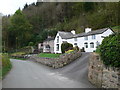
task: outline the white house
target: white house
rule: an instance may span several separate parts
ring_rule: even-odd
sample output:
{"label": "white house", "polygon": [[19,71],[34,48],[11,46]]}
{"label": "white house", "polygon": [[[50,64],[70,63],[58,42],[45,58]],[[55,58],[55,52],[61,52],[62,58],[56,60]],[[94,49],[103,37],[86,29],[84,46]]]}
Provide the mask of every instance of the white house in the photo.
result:
{"label": "white house", "polygon": [[55,38],[54,43],[54,53],[62,53],[61,50],[61,45],[63,42],[67,42],[73,44],[73,46],[77,46],[81,49],[84,48],[86,52],[92,52],[97,49],[96,48],[96,47],[101,44],[103,39],[105,38],[103,37],[109,36],[109,35],[114,33],[112,29],[110,28],[105,28],[97,30],[92,31],[92,29],[90,28],[86,28],[84,33],[76,34],[74,30],[73,30],[70,32],[58,31],[58,32]]}

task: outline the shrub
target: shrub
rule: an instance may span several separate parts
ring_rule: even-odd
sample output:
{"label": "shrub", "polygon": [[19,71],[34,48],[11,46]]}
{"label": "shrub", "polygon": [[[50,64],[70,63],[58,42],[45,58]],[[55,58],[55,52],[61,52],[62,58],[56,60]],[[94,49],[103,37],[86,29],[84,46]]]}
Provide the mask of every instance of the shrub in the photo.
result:
{"label": "shrub", "polygon": [[115,34],[111,35],[108,37],[104,38],[104,39],[101,45],[100,46],[100,53],[101,59],[102,59],[104,64],[108,66],[115,67],[120,67],[120,54],[119,56],[120,52],[120,39],[119,41],[120,37],[120,32],[119,34]]}
{"label": "shrub", "polygon": [[85,52],[84,46],[81,50],[81,52]]}
{"label": "shrub", "polygon": [[74,50],[67,50],[69,51],[66,51],[64,52],[68,54],[74,52]]}
{"label": "shrub", "polygon": [[100,52],[100,46],[98,46],[96,50],[94,51],[99,54]]}
{"label": "shrub", "polygon": [[8,56],[8,54],[1,54],[0,57],[2,56],[2,76],[5,76],[9,70],[10,70],[12,66],[10,60]]}
{"label": "shrub", "polygon": [[80,50],[78,46],[75,46],[74,49],[75,51],[79,51]]}
{"label": "shrub", "polygon": [[35,44],[33,42],[29,42],[28,46],[33,46]]}
{"label": "shrub", "polygon": [[69,43],[65,42],[66,43],[62,43],[61,47],[62,53],[66,53],[64,52],[73,48],[73,45]]}

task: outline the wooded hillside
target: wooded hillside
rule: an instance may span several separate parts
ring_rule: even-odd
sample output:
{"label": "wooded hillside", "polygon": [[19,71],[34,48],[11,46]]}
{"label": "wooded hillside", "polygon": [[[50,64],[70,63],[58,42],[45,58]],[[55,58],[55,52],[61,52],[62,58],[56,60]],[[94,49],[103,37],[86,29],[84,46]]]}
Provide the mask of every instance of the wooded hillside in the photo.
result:
{"label": "wooded hillside", "polygon": [[3,19],[3,34],[2,32],[3,40],[3,45],[5,50],[3,51],[8,51],[12,49],[18,49],[25,46],[28,46],[30,42],[33,42],[35,46],[36,45],[40,42],[41,42],[47,38],[47,35],[55,36],[57,31],[59,30],[62,31],[70,31],[73,29],[75,29],[77,33],[80,33],[84,31],[84,28],[89,27],[91,27],[93,30],[102,28],[107,27],[111,27],[118,26],[119,28],[120,22],[120,16],[119,18],[120,12],[120,2],[113,3],[93,2],[72,2],[74,3],[66,2],[62,3],[54,2],[50,3],[46,2],[36,2],[38,3],[33,3],[30,5],[25,4],[24,9],[22,10],[17,10],[14,15],[10,16],[4,16]]}

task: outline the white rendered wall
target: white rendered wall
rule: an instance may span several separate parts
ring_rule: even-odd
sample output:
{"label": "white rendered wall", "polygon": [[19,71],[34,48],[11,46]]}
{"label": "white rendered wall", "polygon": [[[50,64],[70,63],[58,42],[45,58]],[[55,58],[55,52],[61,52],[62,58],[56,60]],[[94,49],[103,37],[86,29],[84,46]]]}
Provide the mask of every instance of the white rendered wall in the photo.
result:
{"label": "white rendered wall", "polygon": [[[97,44],[98,41],[100,45],[101,44],[103,39],[104,39],[104,37],[108,36],[114,32],[110,29],[107,30],[103,33],[101,34],[96,34],[95,37],[97,38],[93,39],[92,40],[92,35],[88,36],[88,40],[85,40],[84,37],[77,37],[77,41],[74,40],[74,38],[68,39],[62,39],[59,35],[59,33],[57,34],[55,39],[54,42],[54,53],[61,53],[61,44],[64,42],[62,41],[67,41],[67,42],[72,44],[73,46],[74,47],[75,47],[74,43],[77,43],[77,45],[81,50],[84,46],[85,52],[94,52],[92,51],[96,50]],[[59,44],[59,51],[56,51],[56,44]],[[90,43],[94,43],[94,48],[92,48],[90,47]],[[85,47],[84,43],[88,43],[88,48],[85,48]],[[59,43],[57,43],[57,36],[59,36]]]}
{"label": "white rendered wall", "polygon": [[[61,45],[63,40],[62,39],[59,35],[59,33],[57,33],[57,34],[54,41],[54,53],[62,53],[61,49]],[[59,44],[59,51],[57,51],[57,44]],[[57,42],[57,36],[59,36],[59,42]]]}

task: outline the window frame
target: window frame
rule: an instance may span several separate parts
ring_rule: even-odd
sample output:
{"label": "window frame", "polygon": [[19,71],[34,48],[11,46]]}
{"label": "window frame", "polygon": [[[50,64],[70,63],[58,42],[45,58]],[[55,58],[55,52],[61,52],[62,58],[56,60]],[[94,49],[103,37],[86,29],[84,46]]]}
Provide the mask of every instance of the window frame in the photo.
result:
{"label": "window frame", "polygon": [[77,43],[74,43],[74,46],[77,46]]}
{"label": "window frame", "polygon": [[92,41],[90,44],[90,48],[94,48],[94,43]]}
{"label": "window frame", "polygon": [[88,43],[86,41],[84,44],[85,49],[86,48],[88,48]]}
{"label": "window frame", "polygon": [[92,39],[96,39],[96,35],[92,35]]}
{"label": "window frame", "polygon": [[56,44],[56,51],[59,51],[59,44]]}
{"label": "window frame", "polygon": [[57,36],[57,43],[59,43],[59,36]]}

